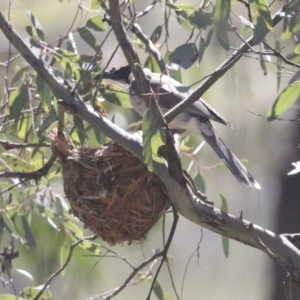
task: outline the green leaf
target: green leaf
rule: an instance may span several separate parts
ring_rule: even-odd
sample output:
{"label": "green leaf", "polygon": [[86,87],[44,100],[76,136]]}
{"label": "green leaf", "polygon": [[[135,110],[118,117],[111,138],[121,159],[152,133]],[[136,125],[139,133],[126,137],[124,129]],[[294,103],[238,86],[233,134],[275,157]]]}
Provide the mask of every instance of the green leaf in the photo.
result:
{"label": "green leaf", "polygon": [[228,51],[230,48],[227,32],[228,24],[228,19],[230,14],[231,2],[230,0],[217,0],[214,11],[213,20],[214,27],[218,41],[224,49]]}
{"label": "green leaf", "polygon": [[38,136],[42,136],[41,135],[43,132],[44,131],[49,128],[52,124],[58,120],[58,116],[55,111],[52,111],[43,122],[39,128],[38,126],[37,133],[38,131]]}
{"label": "green leaf", "polygon": [[23,215],[21,215],[15,214],[13,218],[15,226],[19,234],[26,242],[26,243],[29,247],[36,248],[37,245],[29,224],[26,217]]}
{"label": "green leaf", "polygon": [[183,17],[179,15],[178,14],[177,19],[178,23],[185,29],[191,32],[193,30],[193,26],[191,25],[189,21],[188,21]]}
{"label": "green leaf", "polygon": [[165,139],[163,131],[157,127],[155,117],[151,109],[148,109],[143,118],[142,130],[143,132],[143,157],[144,161],[148,169],[151,173],[153,170],[153,160],[161,163],[165,161],[159,157],[157,153],[159,147],[165,143]]}
{"label": "green leaf", "polygon": [[204,55],[205,49],[206,49],[205,40],[202,35],[200,36],[199,47],[198,60],[198,64],[200,64]]}
{"label": "green leaf", "polygon": [[217,28],[224,25],[225,22],[226,24],[230,13],[231,3],[231,1],[229,0],[217,0],[215,5],[213,17],[213,23],[216,29]]}
{"label": "green leaf", "polygon": [[256,21],[254,32],[253,40],[253,44],[256,45],[263,41],[269,31],[273,29],[273,24],[271,15],[268,4],[266,0],[258,0],[254,1],[251,1],[251,7],[257,16]]}
{"label": "green leaf", "polygon": [[[300,54],[300,43],[295,47],[294,51],[296,54]],[[277,50],[277,49],[276,48],[276,50]]]}
{"label": "green leaf", "polygon": [[188,16],[187,19],[191,25],[199,29],[206,29],[208,25],[209,26],[212,25],[213,19],[213,15],[211,12],[207,12],[202,10],[197,10]]}
{"label": "green leaf", "polygon": [[166,3],[166,7],[167,6],[173,9],[184,11],[195,10],[195,6],[194,6],[190,4],[181,4],[175,3],[177,4]]}
{"label": "green leaf", "polygon": [[69,62],[76,63],[77,63],[82,60],[82,57],[75,53],[74,52],[62,49],[59,49],[54,52],[54,53],[56,60],[60,62],[65,59]]}
{"label": "green leaf", "polygon": [[194,182],[197,188],[203,193],[205,193],[205,182],[201,174],[199,173],[201,172],[198,172],[194,179]]}
{"label": "green leaf", "polygon": [[150,39],[155,45],[160,38],[162,33],[162,28],[164,27],[160,26],[157,26],[150,37]]}
{"label": "green leaf", "polygon": [[39,39],[38,38],[38,36],[37,32],[34,27],[30,26],[26,26],[25,31],[26,29],[26,31],[29,35],[29,36],[35,40]]}
{"label": "green leaf", "polygon": [[[60,250],[60,266],[62,267],[64,265],[69,254],[69,248],[70,248],[68,243],[64,242],[61,247]],[[64,276],[66,271],[66,269],[65,269],[61,272],[61,276]]]}
{"label": "green leaf", "polygon": [[86,139],[86,135],[87,136],[85,132],[84,124],[82,119],[75,115],[74,118],[74,123],[80,142],[80,144],[83,145]]}
{"label": "green leaf", "polygon": [[30,67],[28,66],[26,66],[22,68],[17,71],[14,75],[11,82],[11,86],[13,86],[18,82],[21,80],[25,80],[24,79],[26,75],[30,69]]}
{"label": "green leaf", "polygon": [[106,29],[106,27],[103,21],[103,17],[99,15],[95,16],[94,16],[89,19],[86,24],[86,27],[96,31],[105,31]]}
{"label": "green leaf", "polygon": [[31,93],[29,89],[26,85],[22,85],[18,90],[14,91],[10,94],[9,101],[10,116],[9,114],[10,119],[18,119],[20,116],[22,109],[25,108],[25,107],[28,102],[30,98],[30,93]]}
{"label": "green leaf", "polygon": [[261,69],[263,70],[263,74],[266,75],[267,75],[267,69],[265,60],[263,55],[261,53],[260,55],[260,60],[259,58]]}
{"label": "green leaf", "polygon": [[[27,287],[21,292],[21,296],[25,297],[28,300],[32,300],[36,297],[43,287],[43,285],[35,287]],[[48,289],[46,289],[42,294],[39,299],[42,300],[50,300],[52,297],[53,296],[50,290]],[[0,299],[1,300],[1,297]]]}
{"label": "green leaf", "polygon": [[100,9],[100,4],[98,0],[92,0],[91,3],[91,10],[96,10]]}
{"label": "green leaf", "polygon": [[13,171],[22,172],[30,172],[35,171],[35,169],[33,165],[26,161],[22,159],[17,155],[13,153],[9,152],[3,152],[5,153],[1,153],[0,156]]}
{"label": "green leaf", "polygon": [[300,70],[298,71],[297,71],[289,81],[288,83],[290,84],[296,81],[299,81],[300,79]]}
{"label": "green leaf", "polygon": [[101,50],[99,42],[97,40],[93,34],[85,27],[82,27],[78,29],[79,34],[82,39],[93,49],[97,52],[100,52]]}
{"label": "green leaf", "polygon": [[178,47],[169,55],[169,59],[170,61],[179,65],[183,68],[186,69],[190,68],[198,58],[198,52],[197,48],[194,43],[188,43]]}
{"label": "green leaf", "polygon": [[275,101],[272,107],[268,112],[267,115],[267,119],[268,121],[272,121],[278,117],[287,109],[298,99],[300,91],[300,81],[296,81],[290,85],[285,88],[280,94]]}
{"label": "green leaf", "polygon": [[20,237],[20,236],[14,225],[9,216],[6,212],[2,210],[0,216],[0,218],[3,223],[5,227],[10,233],[13,233],[17,236],[15,237]]}
{"label": "green leaf", "polygon": [[[277,64],[276,62],[277,70],[277,91],[279,91],[281,80],[281,72],[282,66],[281,68],[282,63],[282,59],[279,57],[277,57]],[[277,51],[281,51],[281,46],[280,41],[276,39],[275,47]],[[289,84],[291,83],[290,81]]]}
{"label": "green leaf", "polygon": [[214,32],[214,31],[211,27],[208,31],[205,42],[205,47],[207,48],[209,45]]}
{"label": "green leaf", "polygon": [[24,140],[26,136],[29,132],[30,128],[32,124],[31,115],[30,113],[23,113],[20,117],[18,121],[17,122],[17,133],[18,137],[22,140]]}
{"label": "green leaf", "polygon": [[39,74],[37,74],[36,82],[37,86],[38,93],[39,93],[42,106],[45,111],[45,112],[49,112],[53,95],[52,91],[48,84],[43,80]]}
{"label": "green leaf", "polygon": [[[79,237],[82,237],[83,236],[83,232],[81,228],[74,222],[70,220],[67,221],[63,223],[66,229],[70,231],[72,233]],[[68,247],[69,249],[69,246]]]}
{"label": "green leaf", "polygon": [[29,10],[26,11],[28,18],[29,18],[37,33],[39,39],[44,40],[45,37],[42,26],[41,25],[39,22]]}
{"label": "green leaf", "polygon": [[117,86],[117,85],[102,83],[99,90],[104,99],[116,105],[121,106],[126,108],[130,108],[132,107],[129,96],[128,92]]}
{"label": "green leaf", "polygon": [[166,292],[162,287],[156,279],[153,289],[153,290],[155,294],[159,300],[171,300],[171,299]]}
{"label": "green leaf", "polygon": [[152,72],[157,73],[161,73],[160,67],[159,66],[156,60],[153,56],[154,55],[149,54],[149,55],[146,60],[144,66],[145,68],[149,68]]}
{"label": "green leaf", "polygon": [[[229,252],[229,238],[224,236],[222,236],[222,244],[224,253],[226,258],[228,258]],[[226,198],[222,195],[220,194],[221,199],[222,201],[221,208],[220,210],[225,213],[228,213],[228,206]]]}

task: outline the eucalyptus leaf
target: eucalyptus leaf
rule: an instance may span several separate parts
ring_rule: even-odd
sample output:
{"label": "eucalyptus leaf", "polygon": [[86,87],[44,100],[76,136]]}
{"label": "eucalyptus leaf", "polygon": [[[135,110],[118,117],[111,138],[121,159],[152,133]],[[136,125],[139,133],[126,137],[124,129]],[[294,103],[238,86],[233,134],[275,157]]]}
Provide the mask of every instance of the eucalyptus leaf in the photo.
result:
{"label": "eucalyptus leaf", "polygon": [[88,28],[97,31],[105,31],[106,29],[106,27],[103,21],[103,17],[99,15],[97,15],[92,17],[87,21],[86,26]]}
{"label": "eucalyptus leaf", "polygon": [[273,121],[289,108],[294,102],[298,99],[300,91],[300,81],[296,81],[285,88],[279,95],[275,101],[271,109],[268,111],[267,116],[267,120],[269,121]]}
{"label": "eucalyptus leaf", "polygon": [[82,39],[93,49],[97,52],[100,52],[101,50],[100,45],[98,41],[92,33],[85,27],[82,27],[78,29],[79,34]]}
{"label": "eucalyptus leaf", "polygon": [[126,91],[116,85],[103,83],[102,84],[99,90],[104,99],[116,105],[121,106],[125,108],[130,108],[132,107],[129,96],[128,91]]}
{"label": "eucalyptus leaf", "polygon": [[198,58],[198,50],[195,44],[193,43],[188,43],[178,47],[169,55],[169,59],[170,61],[179,65],[183,68],[186,69],[190,68]]}
{"label": "eucalyptus leaf", "polygon": [[18,119],[20,116],[22,109],[24,109],[29,101],[30,97],[30,93],[31,93],[29,89],[26,85],[22,85],[19,89],[14,91],[10,94],[9,101],[9,109],[10,113],[9,115],[10,119]]}
{"label": "eucalyptus leaf", "polygon": [[29,18],[37,33],[39,39],[43,40],[45,39],[45,35],[44,34],[43,29],[40,23],[35,17],[29,10],[26,11],[28,18]]}
{"label": "eucalyptus leaf", "polygon": [[[229,252],[229,239],[228,237],[222,236],[222,244],[224,253],[226,258],[228,258]],[[228,206],[226,198],[221,194],[220,193],[221,200],[222,202],[220,210],[225,213],[228,213]]]}

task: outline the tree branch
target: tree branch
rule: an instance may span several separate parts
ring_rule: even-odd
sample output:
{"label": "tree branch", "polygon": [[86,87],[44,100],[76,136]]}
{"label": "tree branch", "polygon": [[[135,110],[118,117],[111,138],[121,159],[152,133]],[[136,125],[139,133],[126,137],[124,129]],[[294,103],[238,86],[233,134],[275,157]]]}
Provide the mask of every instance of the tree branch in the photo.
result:
{"label": "tree branch", "polygon": [[[170,197],[175,207],[179,213],[191,221],[212,231],[261,250],[268,254],[266,250],[271,251],[276,261],[290,273],[294,282],[300,283],[300,252],[286,237],[278,235],[257,225],[251,223],[238,217],[222,212],[216,208],[205,204],[195,197],[189,188],[182,185],[169,174],[169,170],[167,165],[154,163],[154,171],[161,179],[164,183],[168,191]],[[137,135],[131,135],[106,119],[97,114],[90,106],[85,105],[83,101],[78,97],[74,98],[69,90],[65,89],[51,71],[44,65],[43,61],[36,57],[9,23],[1,11],[0,14],[0,27],[5,35],[14,46],[28,62],[48,84],[57,98],[61,99],[64,106],[73,114],[78,116],[90,124],[121,145],[127,150],[140,159],[142,159],[142,148],[141,137]]]}
{"label": "tree branch", "polygon": [[30,172],[0,172],[0,178],[16,178],[29,180],[33,179],[33,180],[37,181],[43,176],[47,175],[49,171],[56,159],[56,155],[52,155],[47,163],[41,168],[36,171]]}
{"label": "tree branch", "polygon": [[[206,78],[200,86],[196,89],[183,101],[178,104],[167,112],[164,116],[167,123],[169,123],[177,116],[183,111],[187,109],[190,105],[199,99],[212,85],[224,75],[227,71],[233,67],[235,63],[239,61],[239,60],[243,55],[253,44],[253,35],[241,45],[237,50],[232,53],[230,57],[215,70],[211,75]],[[286,13],[290,11],[293,7],[293,6],[297,5],[297,1],[291,1],[284,5],[282,7],[272,18],[273,26],[275,26],[284,18]]]}

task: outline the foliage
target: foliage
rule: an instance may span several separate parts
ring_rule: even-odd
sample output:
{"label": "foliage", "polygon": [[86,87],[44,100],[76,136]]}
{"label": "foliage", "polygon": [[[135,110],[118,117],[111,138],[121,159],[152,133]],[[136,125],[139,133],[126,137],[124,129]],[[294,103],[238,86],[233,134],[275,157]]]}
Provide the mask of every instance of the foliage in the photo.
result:
{"label": "foliage", "polygon": [[[5,88],[1,108],[0,142],[1,146],[0,165],[1,172],[0,192],[0,244],[4,249],[9,241],[17,240],[20,255],[25,255],[29,248],[42,251],[43,247],[38,237],[38,227],[42,224],[48,228],[49,239],[55,239],[59,247],[60,267],[66,265],[66,269],[61,269],[61,276],[68,270],[67,261],[73,247],[78,246],[85,253],[98,256],[102,250],[100,246],[84,239],[84,228],[72,213],[63,193],[52,189],[52,185],[61,179],[61,168],[58,162],[54,162],[48,172],[38,178],[29,176],[28,173],[36,174],[51,158],[51,151],[47,138],[47,132],[58,125],[58,100],[49,86],[29,65],[24,65],[24,61],[18,60],[14,69],[9,67],[14,61],[9,62],[6,70],[9,81]],[[245,41],[249,35],[253,35],[252,47],[245,55],[257,56],[263,73],[267,74],[267,63],[276,63],[278,72],[277,86],[280,91],[281,69],[288,64],[296,70],[288,86],[283,87],[266,117],[270,121],[275,120],[299,98],[300,88],[300,67],[297,63],[300,59],[300,45],[294,45],[294,53],[289,53],[279,45],[283,42],[295,43],[293,37],[300,31],[300,21],[297,17],[298,8],[292,7],[289,11],[283,12],[284,31],[281,35],[273,31],[272,7],[266,0],[250,1],[250,5],[242,6],[241,1],[217,0],[212,3],[203,0],[201,7],[197,5],[166,2],[161,5],[161,13],[164,18],[164,24],[158,25],[151,34],[147,44],[143,43],[137,34],[132,39],[139,48],[140,54],[145,53],[144,66],[160,73],[159,62],[155,53],[149,45],[151,43],[165,59],[164,63],[174,69],[171,75],[178,80],[181,76],[181,68],[188,69],[204,61],[206,52],[213,47],[218,47],[227,53],[232,49],[233,40],[236,35]],[[30,38],[30,46],[35,49],[43,62],[64,85],[82,96],[87,105],[91,105],[99,112],[116,110],[115,105],[127,108],[131,107],[127,91],[102,80],[92,80],[103,68],[103,47],[110,32],[110,24],[105,1],[92,0],[90,7],[79,6],[77,10],[81,10],[86,14],[86,18],[76,19],[67,33],[59,32],[60,37],[56,42],[50,42],[43,28],[43,20],[38,20],[28,9],[27,14],[31,24],[25,28]],[[76,116],[68,115],[65,120],[65,128],[74,147],[99,147],[109,139]],[[157,153],[159,148],[166,141],[161,129],[157,127],[152,111],[148,110],[143,119],[144,149],[144,160],[150,171],[153,166],[153,161],[163,162]],[[21,299],[48,299],[52,297],[51,289],[42,290],[43,286],[35,286],[38,280],[25,270],[22,274],[33,279],[32,284],[21,291]],[[175,19],[179,26],[187,30],[187,42],[172,49],[169,48],[170,19]],[[5,258],[1,263],[6,283],[14,271],[13,260],[7,266]],[[155,281],[153,289],[158,299],[170,299],[159,283]],[[135,18],[131,14],[133,5],[130,0],[123,16],[124,25]],[[205,191],[205,182],[199,170],[194,181],[201,191]],[[242,8],[245,14],[234,24],[232,18],[237,7]],[[89,46],[88,54],[79,54],[78,45],[79,41],[83,41]],[[229,254],[229,239],[223,236],[223,247],[226,258]],[[221,195],[223,212],[228,212],[227,199]],[[140,16],[151,15],[153,6],[149,6]],[[16,299],[11,295],[1,295],[0,299]],[[98,39],[98,32],[106,34],[105,38]],[[222,168],[224,163],[216,165]],[[149,281],[154,281],[148,274]]]}

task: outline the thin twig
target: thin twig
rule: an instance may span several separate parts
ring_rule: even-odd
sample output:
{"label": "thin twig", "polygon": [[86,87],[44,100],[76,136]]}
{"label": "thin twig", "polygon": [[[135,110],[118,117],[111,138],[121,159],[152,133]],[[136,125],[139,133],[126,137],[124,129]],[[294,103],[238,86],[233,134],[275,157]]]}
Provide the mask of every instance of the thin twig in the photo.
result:
{"label": "thin twig", "polygon": [[[157,278],[159,274],[163,264],[166,259],[167,255],[169,249],[174,236],[175,232],[178,222],[179,217],[177,211],[173,205],[173,221],[171,229],[169,234],[168,239],[164,248],[162,258],[159,266],[154,277],[147,297],[146,300],[150,300],[151,294],[153,290],[157,280]],[[176,293],[176,294],[178,298],[177,291]]]}
{"label": "thin twig", "polygon": [[[179,300],[179,297],[174,280],[171,270],[171,265],[170,267],[169,259],[166,259],[167,268],[168,270],[171,281],[172,287],[173,289],[177,300]],[[163,224],[162,233],[163,231],[163,242],[165,248],[165,246],[165,216],[167,215],[164,215]],[[172,225],[172,226],[174,225],[174,221]]]}
{"label": "thin twig", "polygon": [[59,275],[67,266],[71,260],[74,249],[80,244],[84,241],[88,240],[92,240],[96,238],[95,237],[94,235],[89,237],[83,238],[71,244],[69,251],[69,253],[64,264],[55,272],[50,276],[46,282],[43,287],[33,300],[38,300],[43,293],[47,288],[53,279]]}
{"label": "thin twig", "polygon": [[5,140],[0,140],[0,145],[2,145],[3,146],[5,150],[17,149],[21,148],[34,147],[50,147],[50,143],[17,143],[9,142]]}
{"label": "thin twig", "polygon": [[[210,76],[196,89],[185,99],[178,104],[166,113],[164,117],[167,123],[169,123],[182,112],[186,110],[190,105],[196,101],[220,78],[239,61],[245,52],[249,49],[248,45],[252,45],[253,35],[235,51],[231,54],[229,58],[217,68],[215,72]],[[272,17],[272,21],[274,26],[278,24],[282,19],[285,12],[290,10],[292,3],[287,3]]]}
{"label": "thin twig", "polygon": [[199,253],[200,245],[202,241],[203,237],[203,230],[201,226],[201,234],[199,242],[198,241],[197,246],[196,248],[190,256],[186,265],[182,281],[181,290],[180,299],[182,299],[183,295],[185,279],[187,274],[188,268],[192,259],[196,252],[197,254],[198,262],[199,264]]}

